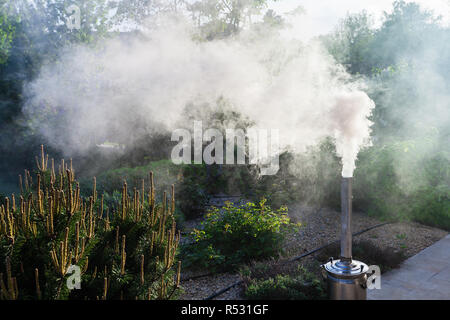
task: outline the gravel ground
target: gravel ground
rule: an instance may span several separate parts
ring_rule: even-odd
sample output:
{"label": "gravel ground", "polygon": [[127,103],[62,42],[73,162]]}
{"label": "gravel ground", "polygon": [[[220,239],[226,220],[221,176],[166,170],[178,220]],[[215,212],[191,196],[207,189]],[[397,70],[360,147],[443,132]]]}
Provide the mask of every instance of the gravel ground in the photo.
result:
{"label": "gravel ground", "polygon": [[[334,240],[338,240],[340,232],[340,212],[325,208],[319,209],[297,205],[289,208],[289,214],[294,222],[301,222],[302,226],[299,233],[291,235],[287,240],[286,248],[290,255],[295,256],[311,250]],[[447,235],[446,231],[412,222],[397,222],[374,229],[355,237],[355,239],[362,240],[367,240],[372,242],[381,248],[386,248],[391,247],[397,250],[402,250],[408,258],[412,256]],[[352,232],[354,233],[383,222],[358,212],[353,212],[352,223]]]}
{"label": "gravel ground", "polygon": [[[328,243],[339,239],[340,227],[340,212],[325,208],[315,208],[302,205],[289,206],[289,214],[294,223],[299,221],[302,225],[299,232],[288,236],[285,243],[286,257],[294,257]],[[374,229],[355,237],[355,240],[368,240],[382,248],[392,248],[396,250],[402,250],[407,257],[411,257],[448,234],[446,231],[411,222],[397,222]],[[184,292],[180,298],[197,300],[205,298],[222,289],[240,280],[239,274],[224,273],[182,282]],[[352,229],[353,233],[381,223],[381,221],[358,212],[353,212]],[[224,293],[216,298],[222,300],[241,299],[242,285],[238,285]],[[195,274],[184,272],[182,278],[208,273],[206,270]],[[189,224],[190,229],[200,224],[201,218]],[[312,255],[300,261],[306,263],[313,259]],[[221,198],[222,202],[227,199]]]}

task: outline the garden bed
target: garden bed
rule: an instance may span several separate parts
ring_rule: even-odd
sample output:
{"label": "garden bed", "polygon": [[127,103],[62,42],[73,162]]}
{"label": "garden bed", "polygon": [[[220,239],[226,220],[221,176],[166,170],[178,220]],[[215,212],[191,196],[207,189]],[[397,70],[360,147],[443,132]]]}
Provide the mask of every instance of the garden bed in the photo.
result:
{"label": "garden bed", "polygon": [[[353,242],[364,244],[363,248],[372,245],[376,248],[378,253],[383,253],[401,256],[402,260],[414,255],[444,237],[448,232],[440,229],[422,225],[414,222],[394,222],[369,231],[355,237]],[[289,215],[294,222],[299,222],[303,225],[298,232],[290,234],[285,241],[285,254],[279,259],[284,260],[295,257],[321,246],[339,239],[340,229],[340,212],[325,208],[315,208],[302,205],[290,205],[289,210]],[[181,282],[184,292],[180,299],[203,299],[224,288],[242,279],[238,273],[221,273]],[[384,222],[358,212],[354,212],[352,224],[353,233]],[[300,260],[300,264],[318,275],[320,274],[319,263],[324,259],[323,255],[334,249],[328,248],[324,251],[308,256]],[[215,299],[242,299],[242,290],[244,285],[240,284],[220,295]],[[199,273],[183,272],[182,279],[202,274],[199,270]],[[196,220],[197,224],[202,220]],[[363,254],[370,254],[368,251]],[[353,258],[358,259],[358,255]]]}

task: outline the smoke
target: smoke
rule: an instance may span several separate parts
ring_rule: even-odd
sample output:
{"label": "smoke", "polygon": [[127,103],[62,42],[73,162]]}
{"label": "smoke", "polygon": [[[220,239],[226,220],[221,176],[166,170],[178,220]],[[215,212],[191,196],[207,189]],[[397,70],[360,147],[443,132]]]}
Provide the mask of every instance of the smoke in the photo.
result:
{"label": "smoke", "polygon": [[[385,106],[381,119],[391,120],[384,127],[380,126],[375,136],[390,146],[393,160],[392,164],[398,185],[405,195],[412,195],[431,186],[437,190],[437,186],[441,185],[443,190],[449,190],[450,178],[448,171],[450,160],[450,150],[448,142],[450,134],[450,116],[449,112],[450,100],[449,81],[448,74],[443,70],[448,70],[449,64],[447,57],[449,52],[442,49],[448,43],[436,38],[430,37],[426,46],[415,52],[408,52],[408,57],[411,62],[401,70],[393,74],[387,73],[374,80],[372,86],[377,90],[383,93],[377,99],[377,104]],[[380,83],[384,84],[381,89],[376,86]],[[377,122],[385,124],[382,120]]]}
{"label": "smoke", "polygon": [[195,29],[183,20],[164,22],[157,28],[143,32],[140,36],[123,36],[104,41],[98,48],[85,46],[71,47],[62,54],[60,62],[43,67],[38,78],[26,86],[27,101],[23,111],[32,129],[42,134],[51,145],[60,149],[66,153],[87,152],[91,146],[106,141],[127,144],[158,127],[174,130],[180,121],[186,106],[190,104],[201,105],[215,105],[218,99],[226,99],[233,108],[254,121],[258,128],[279,129],[280,143],[299,152],[328,136],[335,137],[338,155],[342,157],[344,176],[352,176],[358,151],[370,143],[370,114],[375,105],[362,90],[361,84],[353,81],[350,77],[317,42],[304,43],[288,37],[282,37],[275,32],[248,31],[230,39],[201,42],[194,40]]}
{"label": "smoke", "polygon": [[355,166],[355,161],[361,146],[369,144],[370,130],[371,123],[368,119],[375,105],[364,92],[356,91],[357,92],[345,93],[337,97],[336,104],[331,116],[334,121],[334,128],[335,132],[337,153],[342,157],[343,166],[342,177],[352,177]]}

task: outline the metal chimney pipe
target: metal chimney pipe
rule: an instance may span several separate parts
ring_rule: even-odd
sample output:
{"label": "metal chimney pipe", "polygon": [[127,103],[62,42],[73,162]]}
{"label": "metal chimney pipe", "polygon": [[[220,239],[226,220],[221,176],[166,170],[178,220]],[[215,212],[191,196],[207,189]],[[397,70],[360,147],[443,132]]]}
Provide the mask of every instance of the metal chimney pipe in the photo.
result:
{"label": "metal chimney pipe", "polygon": [[341,184],[341,238],[340,259],[335,259],[331,258],[327,263],[322,265],[324,276],[327,280],[328,292],[329,298],[335,300],[366,300],[366,286],[368,266],[365,263],[352,259],[352,234],[351,230],[352,210],[352,178],[342,177]]}
{"label": "metal chimney pipe", "polygon": [[352,232],[351,228],[352,212],[352,178],[342,177],[341,184],[341,244],[340,257],[341,261],[351,263],[352,259]]}

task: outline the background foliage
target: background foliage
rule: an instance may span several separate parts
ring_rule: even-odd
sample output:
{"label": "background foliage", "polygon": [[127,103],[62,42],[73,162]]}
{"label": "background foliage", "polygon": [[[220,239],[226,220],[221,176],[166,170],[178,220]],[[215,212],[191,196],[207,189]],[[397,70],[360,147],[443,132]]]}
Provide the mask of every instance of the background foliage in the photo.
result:
{"label": "background foliage", "polygon": [[[449,142],[450,127],[447,120],[450,91],[449,83],[450,29],[440,22],[440,17],[412,2],[394,1],[391,12],[386,12],[380,24],[375,26],[373,17],[366,12],[350,15],[343,19],[333,32],[319,38],[330,54],[355,77],[366,83],[366,91],[376,104],[373,116],[373,146],[360,152],[355,179],[355,207],[370,214],[391,219],[414,219],[427,224],[449,228],[450,150]],[[22,108],[26,99],[25,85],[36,78],[43,65],[58,62],[62,52],[77,44],[101,47],[102,39],[113,37],[123,37],[139,32],[139,28],[147,21],[157,22],[158,15],[165,13],[181,13],[193,20],[199,29],[198,41],[211,41],[217,38],[236,37],[242,30],[253,28],[260,31],[275,30],[286,23],[284,16],[267,8],[268,0],[244,0],[152,1],[142,0],[124,1],[88,0],[82,1],[54,0],[50,1],[0,0],[0,194],[18,193],[17,176],[22,170],[33,166],[33,154],[43,139],[23,117]],[[302,154],[283,153],[281,170],[276,176],[260,178],[252,166],[237,168],[217,167],[183,168],[183,174],[186,184],[180,184],[180,210],[187,218],[196,217],[202,210],[210,194],[222,192],[243,194],[257,201],[264,195],[275,207],[295,201],[337,207],[339,201],[337,192],[339,160],[334,153],[334,141],[328,140]],[[167,132],[161,129],[158,134],[146,134],[127,145],[122,153],[110,153],[94,148],[86,155],[70,154],[78,165],[81,182],[95,175],[101,188],[111,196],[121,177],[139,175],[145,166],[168,158],[171,146]],[[232,121],[245,128],[252,121],[227,111],[226,102],[222,101],[217,104],[218,113],[210,113],[211,124],[219,127]],[[69,30],[64,23],[67,17],[65,9],[69,4],[77,4],[83,11],[81,30]],[[144,130],[146,126],[136,118],[132,124]],[[169,172],[167,177],[157,177],[161,181],[173,179],[173,172]],[[57,158],[66,150],[49,150]],[[194,115],[186,114],[187,120]]]}

